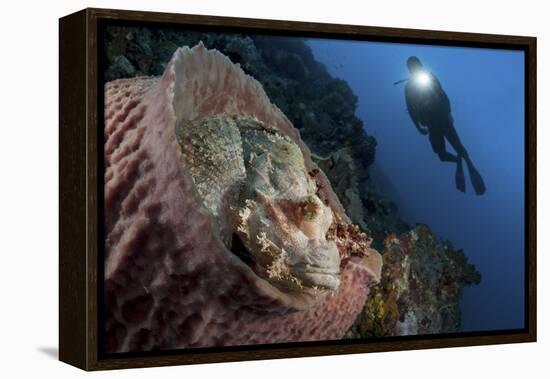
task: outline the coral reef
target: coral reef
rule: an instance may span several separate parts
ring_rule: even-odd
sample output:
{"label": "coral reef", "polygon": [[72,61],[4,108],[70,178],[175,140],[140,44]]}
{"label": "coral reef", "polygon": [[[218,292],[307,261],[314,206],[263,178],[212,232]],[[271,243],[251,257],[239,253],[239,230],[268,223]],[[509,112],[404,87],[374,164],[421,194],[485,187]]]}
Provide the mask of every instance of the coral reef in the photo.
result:
{"label": "coral reef", "polygon": [[[320,168],[321,176],[328,179],[343,208],[337,213],[344,214],[365,233],[365,241],[372,239],[372,246],[385,254],[384,273],[392,272],[393,277],[403,291],[408,283],[424,289],[430,281],[429,273],[435,266],[468,274],[471,279],[477,277],[462,252],[447,248],[450,258],[442,252],[451,244],[437,242],[429,232],[419,234],[426,248],[416,248],[412,254],[407,254],[407,263],[417,267],[421,263],[427,265],[426,272],[412,281],[403,280],[409,271],[395,269],[395,265],[390,262],[393,250],[387,248],[388,236],[399,236],[405,240],[416,230],[403,221],[388,189],[387,180],[374,168],[376,140],[366,133],[362,121],[355,116],[357,99],[346,82],[331,77],[324,66],[317,61],[303,39],[279,36],[245,35],[238,33],[216,33],[168,28],[139,28],[121,27],[107,27],[105,36],[104,77],[108,80],[139,75],[161,75],[178,46],[192,46],[201,41],[209,48],[216,48],[261,83],[271,102],[279,108],[299,131],[301,138],[311,150],[313,159]],[[428,309],[441,309],[445,314],[437,317],[454,320],[455,330],[460,329],[459,291],[445,291],[445,297],[427,296],[417,303],[417,312],[422,303]],[[349,334],[358,337],[402,334],[395,325],[389,322],[365,322],[376,305],[372,297],[362,313],[361,329],[356,324]],[[392,301],[396,292],[387,290],[381,283],[377,288],[378,304],[396,305],[386,307],[384,314],[405,315],[411,307],[404,302]],[[431,321],[431,332],[449,332],[451,322]],[[448,275],[447,279],[457,288],[464,284],[477,282],[458,275]],[[312,169],[309,173],[312,178],[316,177],[319,170]],[[436,320],[435,313],[430,313],[426,318]],[[242,260],[250,259],[246,254],[240,254]],[[345,253],[339,249],[344,262]],[[243,249],[232,249],[236,254]],[[331,232],[336,230],[334,222]],[[321,187],[325,185],[317,179]]]}
{"label": "coral reef", "polygon": [[[202,44],[177,50],[161,76],[114,80],[105,85],[105,188],[104,197],[106,246],[104,278],[105,348],[107,352],[141,351],[179,348],[341,339],[364,306],[371,284],[379,280],[382,262],[380,255],[370,247],[368,238],[348,225],[350,221],[325,175],[311,159],[309,150],[285,115],[270,102],[261,85],[218,51],[208,50]],[[288,254],[297,259],[287,266],[301,282],[301,286],[283,286],[268,275],[254,265],[264,251],[253,244],[255,238],[272,243],[278,249],[295,248]],[[233,158],[233,168],[227,171],[223,180],[206,170],[227,157]],[[259,222],[236,231],[229,228],[229,219],[235,215],[256,218]],[[222,137],[231,149],[215,151],[197,140]],[[283,180],[285,174],[301,183],[302,192],[281,196],[290,185]],[[303,264],[332,267],[335,253],[339,273],[312,272]],[[195,140],[204,155],[195,154],[189,144],[183,149],[177,138]],[[345,233],[331,234],[329,227],[337,222]],[[262,160],[271,164],[270,173],[260,173]],[[199,184],[203,180],[220,181],[209,189]],[[253,209],[238,208],[251,201],[262,204]],[[263,223],[272,223],[271,230],[253,230]],[[224,128],[207,136],[201,128]],[[236,190],[221,188],[218,183],[230,187],[239,182]],[[241,246],[236,246],[234,234],[240,235]],[[254,150],[263,146],[266,154]],[[267,253],[279,252],[269,246]],[[245,145],[254,138],[254,147]],[[303,241],[310,243],[302,252]],[[289,278],[283,276],[283,283],[288,284]],[[292,238],[289,245],[280,245]]]}
{"label": "coral reef", "polygon": [[392,336],[403,335],[416,335],[458,332],[461,327],[459,300],[461,286],[480,283],[481,277],[472,264],[468,264],[463,252],[455,250],[449,242],[439,242],[426,225],[418,225],[407,233],[401,235],[389,234],[384,242],[385,247],[382,254],[384,263],[381,283],[373,288],[364,310],[357,319],[353,327],[347,334],[347,338]]}

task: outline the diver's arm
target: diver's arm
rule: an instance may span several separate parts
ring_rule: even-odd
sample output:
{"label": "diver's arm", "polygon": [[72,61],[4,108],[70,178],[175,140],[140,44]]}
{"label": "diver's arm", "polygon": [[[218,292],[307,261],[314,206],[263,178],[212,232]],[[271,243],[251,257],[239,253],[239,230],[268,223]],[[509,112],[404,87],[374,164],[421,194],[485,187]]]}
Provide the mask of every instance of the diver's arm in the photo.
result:
{"label": "diver's arm", "polygon": [[424,135],[428,134],[428,128],[422,126],[418,119],[416,112],[414,108],[408,104],[407,107],[408,112],[413,123],[416,128],[420,134]]}
{"label": "diver's arm", "polygon": [[440,82],[437,77],[433,74],[430,73],[435,84],[434,86],[436,91],[437,91],[438,95],[441,100],[441,106],[445,108],[441,111],[443,111],[447,113],[451,113],[451,106],[450,101]]}
{"label": "diver's arm", "polygon": [[422,126],[417,122],[416,122],[413,120],[414,123],[416,128],[420,134],[425,135],[429,134],[428,133],[428,128]]}
{"label": "diver's arm", "polygon": [[408,82],[405,88],[405,96],[406,100],[407,110],[412,121],[416,128],[420,134],[424,135],[428,134],[428,129],[420,124],[419,117],[417,108],[415,105],[415,97],[411,92],[411,88]]}
{"label": "diver's arm", "polygon": [[428,128],[423,126],[411,115],[411,118],[416,128],[420,134],[424,135],[428,134]]}
{"label": "diver's arm", "polygon": [[414,112],[412,109],[408,108],[408,111],[412,121],[414,125],[420,134],[424,135],[428,134],[428,128],[422,126],[415,116]]}

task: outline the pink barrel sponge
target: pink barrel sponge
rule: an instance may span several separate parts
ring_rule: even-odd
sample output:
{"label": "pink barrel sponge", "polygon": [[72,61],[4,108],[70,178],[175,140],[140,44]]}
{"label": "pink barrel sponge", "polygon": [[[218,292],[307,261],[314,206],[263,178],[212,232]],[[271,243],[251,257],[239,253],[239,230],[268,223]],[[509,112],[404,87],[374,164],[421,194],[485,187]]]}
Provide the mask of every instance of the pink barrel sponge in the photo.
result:
{"label": "pink barrel sponge", "polygon": [[[261,85],[217,50],[208,50],[201,43],[191,49],[186,47],[176,50],[162,77],[153,77],[116,80],[105,84],[104,209],[105,251],[104,274],[105,352],[120,352],[341,339],[365,304],[371,284],[379,281],[382,262],[379,254],[369,247],[369,240],[360,233],[347,233],[344,238],[323,228],[346,225],[350,222],[325,176],[311,160],[309,150],[285,115],[269,101]],[[293,163],[312,175],[302,181],[306,192],[311,190],[311,180],[316,192],[301,203],[285,198],[272,204],[253,187],[247,192],[260,197],[267,205],[235,212],[238,223],[244,219],[264,222],[262,218],[251,218],[249,213],[256,211],[263,217],[272,217],[266,230],[250,236],[256,225],[251,223],[246,230],[228,234],[229,238],[240,234],[244,241],[244,250],[251,250],[256,239],[269,257],[278,252],[292,263],[293,254],[305,261],[289,264],[288,276],[265,274],[272,272],[274,258],[264,266],[250,262],[235,253],[225,237],[221,236],[222,222],[231,221],[233,206],[224,199],[209,208],[192,167],[194,161],[181,152],[186,148],[178,138],[177,125],[199,125],[196,120],[219,120],[220,115],[247,121],[238,125],[249,128],[242,136],[244,147],[247,136],[259,134],[276,146],[296,146],[302,157]],[[324,260],[324,254],[339,254],[337,280],[326,280],[334,272],[318,271],[308,276],[302,273],[312,268],[306,262],[331,265],[331,259]],[[281,247],[265,248],[271,232],[293,241],[288,253]],[[248,169],[255,155],[243,158],[243,184],[257,183],[257,177],[251,178]],[[311,254],[291,250],[304,239]],[[245,204],[261,202],[252,197]],[[305,219],[289,226],[296,217]],[[291,173],[301,172],[292,165]],[[217,213],[221,206],[227,211]]]}

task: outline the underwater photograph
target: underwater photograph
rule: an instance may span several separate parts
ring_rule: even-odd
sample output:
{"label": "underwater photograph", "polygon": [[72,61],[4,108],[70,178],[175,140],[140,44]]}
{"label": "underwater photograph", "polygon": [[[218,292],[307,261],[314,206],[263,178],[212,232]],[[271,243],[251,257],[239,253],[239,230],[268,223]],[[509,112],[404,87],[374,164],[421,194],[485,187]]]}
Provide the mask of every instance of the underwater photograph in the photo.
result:
{"label": "underwater photograph", "polygon": [[376,341],[387,338],[520,330],[526,326],[525,51],[512,49],[320,38],[177,27],[111,24],[102,27],[99,48],[103,110],[103,211],[100,298],[100,349],[108,354],[332,341]]}

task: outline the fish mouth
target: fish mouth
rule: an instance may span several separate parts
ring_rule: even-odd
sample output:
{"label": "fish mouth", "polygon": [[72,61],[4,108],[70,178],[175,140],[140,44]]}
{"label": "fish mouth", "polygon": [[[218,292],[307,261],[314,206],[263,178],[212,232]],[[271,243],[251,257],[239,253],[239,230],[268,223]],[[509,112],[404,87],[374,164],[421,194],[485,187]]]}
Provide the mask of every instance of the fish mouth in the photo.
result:
{"label": "fish mouth", "polygon": [[[299,280],[301,287],[323,290],[335,290],[339,287],[340,281],[340,267],[324,267],[307,263],[299,263],[289,267],[289,272],[291,276]],[[232,243],[230,251],[244,263],[250,267],[254,271],[258,274],[256,263],[254,257],[247,248],[237,234],[233,234]]]}
{"label": "fish mouth", "polygon": [[302,274],[303,273],[310,274],[333,275],[338,275],[340,272],[340,270],[329,267],[325,267],[317,266],[309,264],[299,264],[292,267],[291,270],[294,273]]}
{"label": "fish mouth", "polygon": [[291,274],[300,280],[305,287],[316,288],[326,290],[335,290],[339,287],[340,281],[340,272],[339,268],[325,267],[318,266],[307,264],[300,264],[290,267]]}

